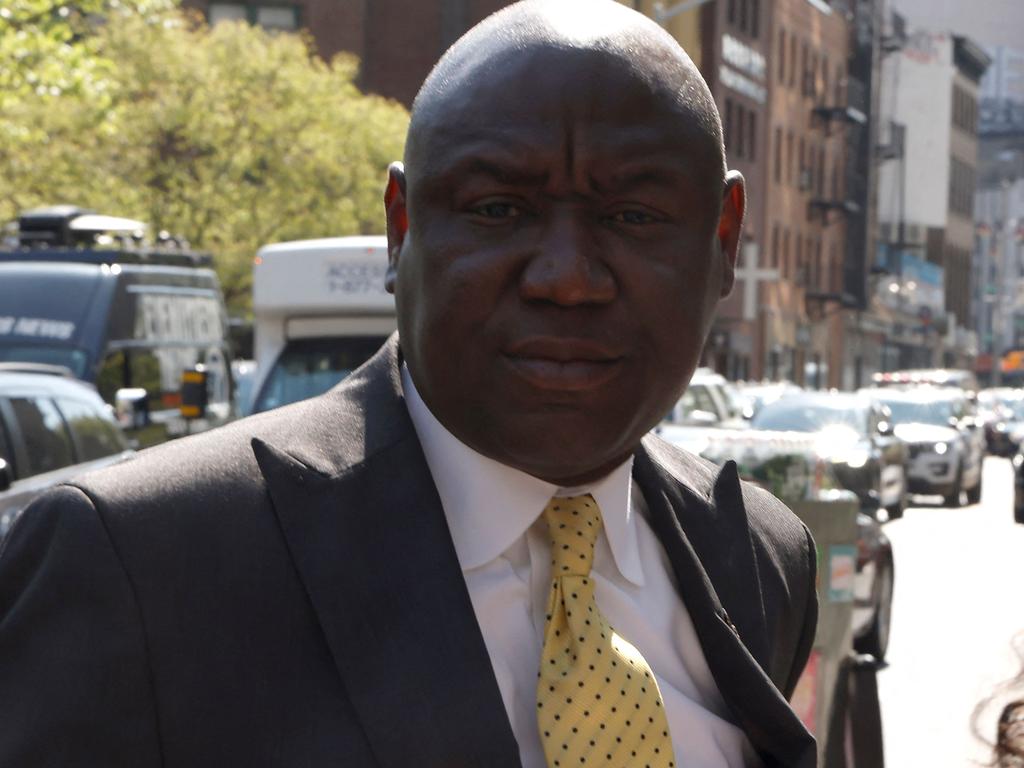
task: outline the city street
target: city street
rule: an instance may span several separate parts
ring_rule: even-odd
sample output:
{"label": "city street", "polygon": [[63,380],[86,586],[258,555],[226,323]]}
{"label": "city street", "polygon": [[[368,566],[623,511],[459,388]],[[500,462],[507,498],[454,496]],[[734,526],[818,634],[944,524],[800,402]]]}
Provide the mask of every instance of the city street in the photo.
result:
{"label": "city street", "polygon": [[[880,672],[879,683],[885,734],[886,764],[892,768],[927,766],[934,768],[961,768],[986,762],[991,752],[971,734],[972,710],[1003,681],[1015,676],[1022,664],[1013,651],[1013,639],[1024,642],[1024,614],[1020,592],[1024,581],[1024,526],[1012,523],[1013,469],[1007,459],[986,459],[982,504],[955,509],[915,506],[908,510],[904,518],[885,526],[895,551],[896,573],[892,635],[887,668]],[[978,725],[986,739],[994,735],[998,708],[990,707]]]}

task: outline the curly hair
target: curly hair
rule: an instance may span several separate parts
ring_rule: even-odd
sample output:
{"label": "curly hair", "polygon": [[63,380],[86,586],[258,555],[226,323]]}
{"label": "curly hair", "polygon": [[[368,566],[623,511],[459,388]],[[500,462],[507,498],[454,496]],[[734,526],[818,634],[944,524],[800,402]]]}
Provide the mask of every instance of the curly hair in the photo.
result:
{"label": "curly hair", "polygon": [[1009,703],[1002,709],[998,722],[994,759],[996,768],[1024,768],[1024,699],[1019,699]]}

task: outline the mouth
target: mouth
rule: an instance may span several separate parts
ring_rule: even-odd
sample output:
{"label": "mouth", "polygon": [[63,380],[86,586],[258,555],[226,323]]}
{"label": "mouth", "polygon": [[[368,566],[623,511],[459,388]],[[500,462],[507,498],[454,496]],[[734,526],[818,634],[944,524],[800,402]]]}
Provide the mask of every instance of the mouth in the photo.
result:
{"label": "mouth", "polygon": [[612,348],[597,342],[584,339],[549,337],[533,337],[508,345],[503,351],[503,359],[513,372],[532,386],[539,389],[566,392],[580,392],[600,387],[617,373],[624,359],[624,355]]}

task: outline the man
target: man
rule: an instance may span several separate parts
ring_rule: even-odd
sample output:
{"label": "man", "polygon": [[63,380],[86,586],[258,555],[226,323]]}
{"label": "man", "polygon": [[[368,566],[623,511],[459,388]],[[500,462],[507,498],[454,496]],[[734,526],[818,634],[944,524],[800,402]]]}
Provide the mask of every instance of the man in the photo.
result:
{"label": "man", "polygon": [[368,364],[329,394],[139,455],[135,460],[54,491],[25,513],[0,560],[0,764],[23,766],[553,766],[562,765],[809,766],[815,745],[786,703],[809,652],[815,628],[814,548],[806,529],[773,497],[740,483],[731,464],[721,472],[646,435],[681,394],[696,364],[717,301],[731,289],[744,205],[743,179],[724,170],[720,124],[707,88],[686,55],[656,25],[612,2],[526,2],[494,15],[455,44],[428,79],[414,106],[404,164],[391,167],[385,198],[390,251],[389,287],[396,295],[400,331]]}

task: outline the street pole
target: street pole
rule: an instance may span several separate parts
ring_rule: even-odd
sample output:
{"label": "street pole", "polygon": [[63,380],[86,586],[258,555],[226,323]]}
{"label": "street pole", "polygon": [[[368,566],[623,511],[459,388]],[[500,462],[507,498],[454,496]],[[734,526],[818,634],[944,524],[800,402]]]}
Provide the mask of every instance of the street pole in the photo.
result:
{"label": "street pole", "polygon": [[1002,240],[999,257],[998,271],[999,275],[995,306],[998,317],[997,324],[995,312],[993,319],[993,384],[999,387],[1002,383],[1002,360],[1005,349],[1005,343],[1007,319],[1006,294],[1006,286],[1013,234],[1011,225],[1010,194],[1011,185],[1009,179],[1004,179],[1001,184],[1002,194]]}
{"label": "street pole", "polygon": [[[982,229],[981,227],[976,235],[979,250],[980,272],[980,278],[978,282],[981,287],[980,295],[978,297],[978,311],[977,320],[978,332],[984,349],[988,352],[990,360],[994,361],[994,351],[993,347],[991,306],[992,298],[989,293],[990,257],[990,246],[991,228],[987,221]],[[994,377],[994,362],[991,373]]]}

